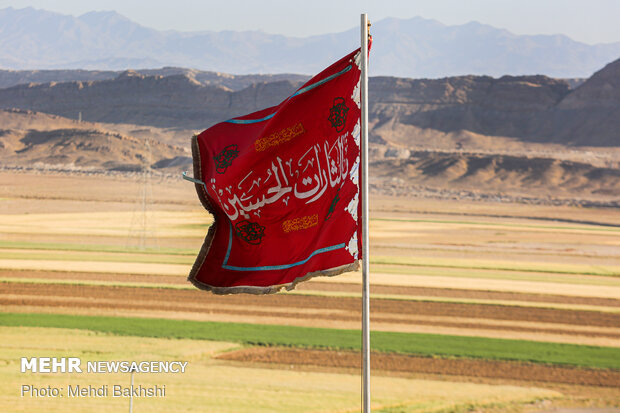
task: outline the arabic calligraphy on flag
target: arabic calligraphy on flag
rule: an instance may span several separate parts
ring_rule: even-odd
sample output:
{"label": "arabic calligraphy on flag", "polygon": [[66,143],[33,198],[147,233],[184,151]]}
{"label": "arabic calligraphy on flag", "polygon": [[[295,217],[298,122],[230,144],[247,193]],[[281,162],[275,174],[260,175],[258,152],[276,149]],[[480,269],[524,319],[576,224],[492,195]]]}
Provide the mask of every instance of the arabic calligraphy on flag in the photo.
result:
{"label": "arabic calligraphy on flag", "polygon": [[359,260],[361,217],[359,172],[360,166],[360,86],[359,49],[341,59],[314,77],[279,105],[217,124],[194,137],[192,141],[196,187],[201,202],[215,218],[188,279],[196,286],[219,294],[236,293],[273,293],[283,288],[292,289],[297,282],[319,275],[333,275],[357,269]]}

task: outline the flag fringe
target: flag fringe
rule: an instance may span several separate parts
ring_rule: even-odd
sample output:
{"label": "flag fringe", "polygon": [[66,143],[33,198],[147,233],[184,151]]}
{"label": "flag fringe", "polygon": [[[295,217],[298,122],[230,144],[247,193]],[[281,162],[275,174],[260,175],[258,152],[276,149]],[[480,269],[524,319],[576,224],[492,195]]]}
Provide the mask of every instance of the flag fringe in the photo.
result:
{"label": "flag fringe", "polygon": [[194,286],[202,290],[209,291],[217,295],[238,294],[251,294],[260,295],[273,294],[283,290],[290,291],[294,289],[298,283],[309,280],[315,277],[322,276],[332,277],[346,272],[355,271],[360,267],[358,260],[353,263],[330,269],[311,272],[301,277],[299,277],[290,283],[267,286],[263,287],[259,286],[242,286],[220,287],[212,286],[201,282],[194,278],[191,272],[188,279]]}

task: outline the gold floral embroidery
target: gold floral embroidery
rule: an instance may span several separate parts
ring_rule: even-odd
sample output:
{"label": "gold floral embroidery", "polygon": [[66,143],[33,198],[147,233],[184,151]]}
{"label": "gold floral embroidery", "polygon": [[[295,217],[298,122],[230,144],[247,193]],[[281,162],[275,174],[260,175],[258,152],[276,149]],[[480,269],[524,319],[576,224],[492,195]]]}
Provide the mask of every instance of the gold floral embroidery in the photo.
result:
{"label": "gold floral embroidery", "polygon": [[296,231],[313,227],[318,225],[318,213],[313,215],[305,216],[292,219],[284,221],[282,224],[283,231],[287,233],[289,232]]}
{"label": "gold floral embroidery", "polygon": [[260,152],[272,147],[279,145],[285,142],[289,141],[305,132],[304,126],[300,123],[297,123],[296,125],[289,127],[283,129],[277,132],[275,132],[265,137],[260,138],[255,141],[255,147],[256,151]]}

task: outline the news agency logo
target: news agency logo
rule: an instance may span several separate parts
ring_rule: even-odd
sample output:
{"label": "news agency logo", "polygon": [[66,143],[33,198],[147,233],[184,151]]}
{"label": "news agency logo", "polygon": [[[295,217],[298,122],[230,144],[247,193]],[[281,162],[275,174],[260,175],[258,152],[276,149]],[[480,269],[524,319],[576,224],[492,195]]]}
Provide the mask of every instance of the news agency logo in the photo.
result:
{"label": "news agency logo", "polygon": [[81,364],[81,359],[74,357],[65,358],[45,357],[33,357],[29,359],[25,357],[21,357],[21,373],[31,372],[34,373],[82,373]]}
{"label": "news agency logo", "polygon": [[[185,361],[87,361],[85,370],[89,373],[128,373],[132,372],[141,373],[184,373],[189,362]],[[33,358],[21,357],[21,373],[81,373],[83,372],[81,359],[76,357],[31,357]]]}

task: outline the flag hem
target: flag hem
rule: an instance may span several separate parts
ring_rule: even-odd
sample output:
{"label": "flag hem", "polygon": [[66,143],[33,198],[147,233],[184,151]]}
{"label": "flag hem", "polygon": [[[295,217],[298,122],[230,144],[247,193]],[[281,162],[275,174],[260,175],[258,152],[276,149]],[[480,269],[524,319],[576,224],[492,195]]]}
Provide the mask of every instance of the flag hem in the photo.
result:
{"label": "flag hem", "polygon": [[[201,248],[188,276],[188,280],[194,284],[199,281],[196,280],[196,276],[205,260],[214,238],[217,226],[216,225],[217,216],[214,209],[208,200],[206,190],[206,185],[203,181],[202,183],[195,183],[195,187],[199,199],[204,208],[213,216],[214,220],[213,224],[210,226]],[[191,143],[193,163],[193,176],[202,179],[200,153],[198,146],[197,135],[193,135]]]}
{"label": "flag hem", "polygon": [[303,282],[315,277],[322,276],[332,277],[346,272],[355,271],[360,267],[358,259],[352,263],[330,269],[311,272],[301,277],[298,277],[290,283],[270,285],[271,286],[236,286],[224,287],[212,286],[197,280],[191,276],[187,278],[194,286],[202,290],[209,291],[217,295],[238,294],[245,293],[259,295],[274,294],[284,289],[289,292],[294,289],[298,283]]}

